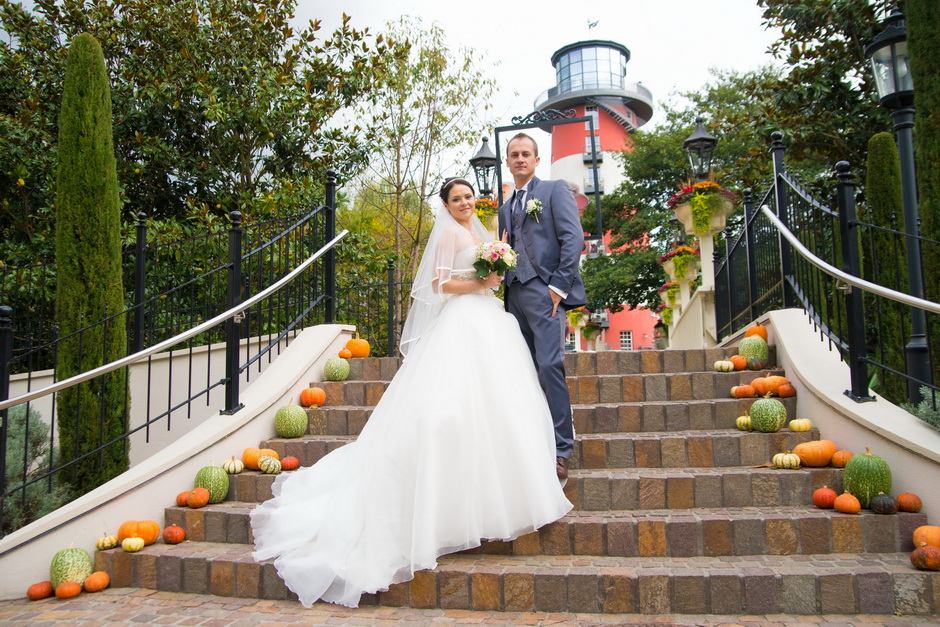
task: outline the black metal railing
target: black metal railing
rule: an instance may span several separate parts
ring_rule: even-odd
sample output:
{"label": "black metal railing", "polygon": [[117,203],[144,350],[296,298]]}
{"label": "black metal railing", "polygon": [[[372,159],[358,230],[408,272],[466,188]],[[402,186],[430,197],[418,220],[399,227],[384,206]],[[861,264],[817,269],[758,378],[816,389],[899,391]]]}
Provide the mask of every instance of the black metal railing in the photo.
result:
{"label": "black metal railing", "polygon": [[[281,230],[277,221],[242,227],[236,211],[225,234],[228,261],[205,272],[198,267],[175,288],[158,293],[67,338],[57,338],[46,344],[43,358],[55,363],[58,342],[74,340],[90,352],[105,348],[81,341],[91,328],[102,326],[105,347],[109,329],[143,319],[143,326],[134,328],[143,338],[141,350],[110,365],[116,368],[99,374],[107,365],[50,386],[33,382],[32,360],[39,360],[37,349],[12,356],[18,319],[17,312],[8,306],[0,307],[0,358],[0,391],[0,467],[8,470],[0,476],[0,533],[5,534],[76,496],[73,479],[81,466],[103,467],[103,460],[114,451],[125,453],[133,436],[149,443],[153,428],[170,431],[178,419],[192,419],[196,402],[230,414],[239,410],[239,383],[272,359],[304,327],[333,322],[336,296],[330,279],[335,262],[335,238],[335,175],[328,173],[325,204]],[[95,395],[107,390],[106,380],[127,381],[131,362],[145,362],[145,398],[133,398],[134,417],[115,438],[100,432],[94,445],[75,450],[61,450],[57,419],[61,419],[60,396],[67,388],[92,388]],[[225,372],[214,371],[210,361],[196,366],[194,350],[217,339],[225,342]],[[10,373],[23,370],[28,392],[9,400]],[[114,413],[130,418],[131,400],[126,392]],[[142,263],[157,263],[162,254],[138,255]],[[203,245],[214,250],[217,235],[202,236]],[[199,306],[184,305],[182,295],[189,295],[189,303],[202,302]],[[172,334],[189,321],[186,334]]]}
{"label": "black metal railing", "polygon": [[[933,302],[898,299],[918,292],[905,284],[903,268],[906,248],[914,240],[924,256],[940,254],[940,243],[897,228],[897,224],[876,224],[859,219],[872,213],[856,208],[856,185],[851,181],[850,165],[844,161],[836,165],[838,180],[834,195],[836,210],[813,197],[784,167],[782,134],[773,133],[774,179],[757,202],[749,189],[744,194],[745,216],[739,231],[725,230],[725,257],[716,260],[716,325],[721,339],[745,327],[763,313],[784,307],[804,308],[812,324],[849,365],[851,380],[848,395],[858,401],[871,399],[871,389],[893,402],[917,404],[926,398],[936,409],[938,388],[936,344],[929,331],[940,323]],[[925,338],[912,338],[911,312],[917,310],[927,317]],[[925,342],[928,351],[917,348]]]}

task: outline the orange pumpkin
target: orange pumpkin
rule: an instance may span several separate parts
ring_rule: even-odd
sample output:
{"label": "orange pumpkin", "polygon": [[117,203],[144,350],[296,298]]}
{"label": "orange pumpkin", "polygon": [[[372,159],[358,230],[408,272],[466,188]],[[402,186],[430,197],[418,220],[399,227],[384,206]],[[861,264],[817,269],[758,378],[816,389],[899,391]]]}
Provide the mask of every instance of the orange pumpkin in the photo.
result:
{"label": "orange pumpkin", "polygon": [[828,440],[815,440],[801,443],[793,448],[793,452],[799,456],[801,461],[801,465],[812,467],[821,467],[829,465],[833,455],[837,449],[836,445],[832,442]]}
{"label": "orange pumpkin", "polygon": [[163,539],[166,544],[177,544],[181,542],[185,539],[185,530],[177,525],[170,525],[165,528],[163,534]]}
{"label": "orange pumpkin", "polygon": [[325,402],[326,398],[325,392],[322,388],[316,387],[304,389],[300,394],[299,401],[302,406],[307,407],[315,406],[316,407],[322,406]]}
{"label": "orange pumpkin", "polygon": [[31,600],[37,600],[49,597],[54,593],[52,586],[51,581],[44,581],[42,582],[36,583],[30,586],[27,591],[27,597]]}
{"label": "orange pumpkin", "polygon": [[787,398],[792,397],[796,395],[796,391],[792,384],[786,383],[787,384],[780,385],[777,390],[777,395],[782,398]]}
{"label": "orange pumpkin", "polygon": [[56,597],[63,599],[73,598],[79,595],[82,590],[82,586],[75,582],[67,581],[62,583],[56,588],[55,593]]}
{"label": "orange pumpkin", "polygon": [[209,491],[206,488],[198,487],[192,490],[187,500],[187,504],[190,508],[197,509],[202,507],[209,503],[210,495]]}
{"label": "orange pumpkin", "polygon": [[118,542],[121,543],[128,538],[142,538],[146,546],[154,543],[160,535],[160,527],[158,523],[154,521],[137,521],[133,520],[124,522],[118,529]]}
{"label": "orange pumpkin", "polygon": [[753,323],[745,332],[745,337],[750,337],[756,335],[762,338],[766,341],[768,341],[768,337],[767,328],[763,325],[759,323]]}
{"label": "orange pumpkin", "polygon": [[299,459],[293,456],[286,456],[280,460],[282,470],[288,471],[297,469],[300,465]]}
{"label": "orange pumpkin", "polygon": [[190,492],[189,491],[185,491],[178,494],[176,498],[176,506],[187,506],[187,500],[189,496]]}
{"label": "orange pumpkin", "polygon": [[854,455],[852,452],[845,450],[841,450],[834,453],[831,460],[831,464],[835,467],[840,468],[844,468],[848,461]]}
{"label": "orange pumpkin", "polygon": [[108,587],[110,583],[110,577],[108,573],[104,571],[97,571],[88,576],[83,583],[84,590],[91,593],[100,591]]}
{"label": "orange pumpkin", "polygon": [[259,470],[258,462],[262,456],[268,456],[280,460],[279,455],[271,449],[250,448],[245,449],[242,456],[242,460],[246,468],[254,470]]}
{"label": "orange pumpkin", "polygon": [[910,493],[901,493],[897,498],[899,509],[900,511],[916,513],[921,511],[922,507],[922,501],[916,494]]}
{"label": "orange pumpkin", "polygon": [[756,395],[764,397],[769,395],[770,389],[770,382],[768,381],[768,377],[760,377],[751,381],[751,386],[754,388]]}
{"label": "orange pumpkin", "polygon": [[935,571],[940,570],[940,548],[927,545],[922,545],[915,549],[911,554],[910,558],[913,566],[918,569]]}
{"label": "orange pumpkin", "polygon": [[859,500],[853,495],[847,492],[845,492],[834,500],[834,508],[841,513],[856,514],[860,511],[861,507]]}
{"label": "orange pumpkin", "polygon": [[756,393],[754,387],[750,385],[739,385],[731,388],[732,397],[737,398],[750,398],[754,397]]}
{"label": "orange pumpkin", "polygon": [[361,358],[368,357],[370,353],[370,345],[368,341],[360,338],[358,332],[355,338],[351,339],[346,343],[346,347],[351,353],[353,357]]}
{"label": "orange pumpkin", "polygon": [[351,351],[347,348],[343,348],[338,352],[338,356],[341,358],[345,359],[349,359],[353,356]]}
{"label": "orange pumpkin", "polygon": [[825,487],[815,490],[812,496],[812,500],[815,506],[819,508],[832,508],[837,497],[837,493],[826,485]]}
{"label": "orange pumpkin", "polygon": [[925,525],[915,529],[913,536],[913,542],[915,547],[918,547],[924,544],[940,548],[940,526],[929,525]]}
{"label": "orange pumpkin", "polygon": [[734,366],[734,371],[740,371],[745,369],[747,365],[747,360],[742,356],[737,354],[730,357],[727,361],[731,361]]}

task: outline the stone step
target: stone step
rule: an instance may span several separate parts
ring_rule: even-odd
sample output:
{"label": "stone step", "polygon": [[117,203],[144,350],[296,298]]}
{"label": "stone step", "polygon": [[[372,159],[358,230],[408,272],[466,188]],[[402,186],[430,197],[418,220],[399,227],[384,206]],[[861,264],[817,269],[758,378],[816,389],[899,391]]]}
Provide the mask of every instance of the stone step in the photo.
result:
{"label": "stone step", "polygon": [[[759,372],[747,371],[726,373],[710,372],[651,374],[568,375],[567,379],[570,402],[574,404],[603,404],[641,402],[696,401],[731,398],[730,391],[733,386],[749,383],[756,377],[783,373],[778,370],[764,370]],[[324,407],[359,406],[375,406],[390,383],[386,380],[348,380],[342,381],[315,382],[310,385],[323,388],[326,396]]]}
{"label": "stone step", "polygon": [[[673,557],[764,555],[912,551],[912,531],[928,522],[925,514],[902,513],[895,515],[878,515],[866,510],[854,516],[808,506],[758,508],[719,508],[681,512],[666,510],[615,511],[601,512],[573,511],[560,520],[510,542],[485,541],[481,547],[469,552],[511,555],[599,555],[629,557],[669,556]],[[189,541],[247,544],[253,543],[248,514],[256,503],[224,502],[196,509],[173,506],[165,509],[165,525],[178,525],[185,529]]]}
{"label": "stone step", "polygon": [[[734,354],[732,349],[712,348],[706,349],[639,351],[572,352],[565,355],[565,368],[568,375],[585,376],[624,374],[624,375],[670,373],[712,372],[714,362]],[[401,363],[401,359],[396,357],[350,358],[350,380],[391,380]],[[768,366],[776,364],[775,346],[770,346]]]}
{"label": "stone step", "polygon": [[[734,428],[736,418],[746,412],[755,399],[718,398],[706,400],[572,404],[574,427],[578,434],[629,432],[653,432]],[[371,415],[374,407],[343,405],[308,409],[308,435],[358,435]],[[782,399],[791,417],[796,416],[796,398]]]}
{"label": "stone step", "polygon": [[[708,430],[665,432],[577,434],[569,468],[593,469],[616,468],[706,468],[726,466],[757,465],[769,462],[774,454],[792,450],[798,443],[819,439],[818,429],[802,432],[791,432],[788,428],[775,433],[742,432],[736,429],[713,429]],[[302,466],[311,466],[331,451],[355,440],[356,436],[304,436],[290,439],[274,438],[261,442],[261,447],[273,449],[282,457],[290,455],[298,458]]]}
{"label": "stone step", "polygon": [[[738,466],[705,468],[657,468],[603,469],[597,470],[571,469],[565,493],[576,509],[593,511],[666,509],[675,510],[698,508],[795,506],[809,504],[813,489],[826,485],[841,493],[841,469],[831,467],[793,470],[779,470],[763,467]],[[227,500],[251,503],[262,502],[272,497],[271,489],[275,476],[253,471],[245,471],[231,478]]]}
{"label": "stone step", "polygon": [[[813,555],[758,555],[707,557],[643,557],[637,558],[540,555],[518,556],[483,554],[459,554],[441,557],[436,570],[418,572],[412,581],[391,586],[387,591],[362,597],[362,605],[507,611],[552,611],[601,613],[766,615],[771,614],[887,614],[928,615],[940,612],[940,572],[918,571],[911,566],[907,553],[842,553]],[[296,598],[283,583],[271,562],[254,563],[249,545],[187,541],[179,545],[153,544],[136,553],[113,550],[95,552],[95,569],[108,571],[113,587],[136,587],[188,593],[278,600]]]}

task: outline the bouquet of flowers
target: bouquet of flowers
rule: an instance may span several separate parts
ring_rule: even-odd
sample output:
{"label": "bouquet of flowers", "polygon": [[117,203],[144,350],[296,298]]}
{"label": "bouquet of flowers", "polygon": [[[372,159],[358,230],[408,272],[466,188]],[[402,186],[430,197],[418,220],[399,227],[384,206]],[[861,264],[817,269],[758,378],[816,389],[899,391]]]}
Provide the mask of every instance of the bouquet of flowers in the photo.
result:
{"label": "bouquet of flowers", "polygon": [[508,243],[500,241],[482,242],[475,251],[475,259],[473,266],[479,278],[484,279],[491,273],[495,272],[501,276],[508,270],[515,270],[517,254]]}

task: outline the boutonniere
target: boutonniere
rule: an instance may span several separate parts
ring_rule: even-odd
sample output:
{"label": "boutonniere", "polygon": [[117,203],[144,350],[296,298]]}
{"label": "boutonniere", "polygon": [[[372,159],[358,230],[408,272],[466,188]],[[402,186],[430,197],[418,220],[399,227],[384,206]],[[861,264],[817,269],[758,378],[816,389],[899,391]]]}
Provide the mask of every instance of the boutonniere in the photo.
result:
{"label": "boutonniere", "polygon": [[539,215],[543,208],[541,200],[537,198],[534,198],[527,201],[525,210],[527,215],[535,219],[538,224],[539,221]]}

